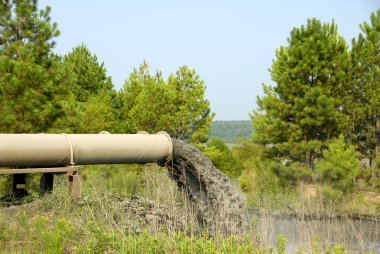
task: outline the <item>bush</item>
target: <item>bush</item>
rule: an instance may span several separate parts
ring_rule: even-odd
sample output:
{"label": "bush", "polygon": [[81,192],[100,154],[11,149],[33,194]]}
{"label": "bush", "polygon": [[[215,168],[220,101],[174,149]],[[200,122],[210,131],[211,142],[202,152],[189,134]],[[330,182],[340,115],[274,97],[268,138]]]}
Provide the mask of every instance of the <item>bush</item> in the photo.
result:
{"label": "bush", "polygon": [[287,165],[282,165],[281,163],[277,163],[277,164],[273,169],[276,174],[276,175],[292,184],[295,184],[300,181],[310,181],[312,178],[312,170],[309,165],[304,164],[299,162],[294,162]]}
{"label": "bush", "polygon": [[337,244],[335,245],[334,245],[328,249],[327,249],[326,253],[329,254],[343,254],[347,253],[347,251],[343,245]]}
{"label": "bush", "polygon": [[359,173],[358,169],[359,165],[358,155],[353,145],[345,143],[343,135],[342,134],[339,138],[333,141],[328,145],[328,149],[323,152],[323,158],[319,159],[316,164],[317,171],[322,175],[322,179],[330,183],[335,187],[343,191],[349,191],[353,190],[354,186],[354,179]]}
{"label": "bush", "polygon": [[206,156],[211,160],[215,167],[219,169],[228,176],[232,178],[236,178],[241,174],[242,170],[242,165],[237,158],[233,155],[231,151],[222,139],[214,137],[209,140],[207,146],[203,151]]}
{"label": "bush", "polygon": [[288,253],[286,251],[286,240],[283,235],[280,234],[276,239],[276,244],[277,254],[284,254]]}
{"label": "bush", "polygon": [[241,161],[250,161],[255,160],[265,155],[265,148],[259,145],[252,142],[251,140],[244,138],[245,139],[240,139],[239,142],[232,146],[231,151],[235,157],[236,157]]}

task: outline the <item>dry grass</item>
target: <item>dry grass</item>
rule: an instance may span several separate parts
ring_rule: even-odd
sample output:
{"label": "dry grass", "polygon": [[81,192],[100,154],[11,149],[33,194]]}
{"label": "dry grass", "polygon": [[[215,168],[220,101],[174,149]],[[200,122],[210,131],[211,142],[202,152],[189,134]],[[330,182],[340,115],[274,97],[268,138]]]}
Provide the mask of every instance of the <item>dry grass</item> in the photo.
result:
{"label": "dry grass", "polygon": [[[380,226],[378,220],[355,220],[349,217],[326,220],[321,220],[321,214],[338,215],[334,209],[340,198],[333,193],[329,199],[316,187],[301,184],[296,194],[277,196],[277,202],[281,202],[283,208],[287,205],[296,212],[297,218],[273,216],[269,209],[261,209],[260,216],[253,216],[251,231],[245,236],[232,240],[220,235],[210,239],[206,234],[200,235],[195,225],[196,218],[187,198],[166,175],[166,171],[156,165],[147,165],[141,168],[131,165],[118,168],[100,169],[91,166],[83,171],[83,199],[73,202],[67,194],[67,184],[65,176],[56,176],[54,193],[52,193],[25,205],[0,208],[0,253],[24,253],[28,246],[36,246],[42,249],[41,245],[33,245],[30,241],[35,241],[36,236],[26,234],[31,227],[33,218],[46,217],[51,221],[46,226],[53,229],[59,219],[66,219],[68,224],[75,229],[65,237],[64,248],[67,253],[77,252],[82,253],[137,253],[144,250],[148,253],[167,253],[185,253],[189,251],[196,253],[248,253],[274,253],[276,241],[280,233],[285,236],[288,249],[298,253],[317,253],[325,251],[332,243],[340,243],[356,250],[364,250],[371,247],[371,243],[380,242]],[[131,197],[135,195],[151,201],[156,205],[147,204],[147,209],[164,209],[167,214],[175,216],[180,211],[186,223],[179,234],[177,229],[183,226],[180,219],[178,225],[172,224],[163,226],[157,222],[157,214],[146,219],[151,222],[148,226],[134,217],[132,210],[126,208],[126,197]],[[315,189],[316,195],[310,195],[310,189]],[[24,218],[26,222],[20,223],[20,218]],[[265,202],[274,202],[267,199],[261,199]],[[319,216],[310,218],[313,213]],[[32,248],[29,253],[35,253]],[[43,248],[41,253],[47,253]],[[34,232],[39,236],[41,232]]]}

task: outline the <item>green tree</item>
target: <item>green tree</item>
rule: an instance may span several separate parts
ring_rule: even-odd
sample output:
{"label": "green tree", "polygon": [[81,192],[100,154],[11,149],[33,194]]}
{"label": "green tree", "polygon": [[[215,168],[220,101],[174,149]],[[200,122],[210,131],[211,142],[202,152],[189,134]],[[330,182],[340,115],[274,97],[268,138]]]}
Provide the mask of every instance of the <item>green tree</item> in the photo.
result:
{"label": "green tree", "polygon": [[73,93],[79,102],[84,102],[88,100],[90,96],[98,94],[99,91],[111,91],[113,88],[111,77],[107,75],[107,71],[103,63],[99,63],[96,55],[91,53],[89,49],[83,44],[73,48],[72,51],[67,54],[63,57],[63,65],[65,73],[64,83],[69,89],[70,93]]}
{"label": "green tree", "polygon": [[208,101],[204,97],[206,87],[198,74],[193,70],[188,68],[188,66],[182,66],[177,70],[176,75],[170,75],[167,82],[170,91],[174,93],[172,113],[174,117],[174,121],[171,123],[174,128],[172,132],[173,137],[184,140],[188,140],[194,142],[205,142],[207,141],[212,119],[214,115],[210,110],[210,106]]}
{"label": "green tree", "polygon": [[207,141],[209,131],[213,114],[210,113],[209,102],[204,99],[205,86],[203,82],[197,74],[186,66],[181,67],[176,73],[176,75],[170,75],[166,83],[158,71],[154,76],[150,74],[148,65],[145,61],[138,69],[133,71],[118,94],[118,107],[120,111],[120,117],[126,129],[135,132],[139,130],[144,130],[150,132],[156,132],[162,130],[168,132],[172,137],[194,142],[203,142]]}
{"label": "green tree", "polygon": [[323,157],[318,160],[316,164],[317,171],[321,174],[324,180],[332,184],[337,188],[344,191],[348,191],[353,189],[354,185],[354,179],[359,173],[358,169],[359,165],[358,155],[356,151],[354,146],[345,142],[343,135],[340,135],[339,138],[333,141],[328,145],[328,149],[323,151]]}
{"label": "green tree", "polygon": [[63,57],[62,66],[63,77],[61,81],[61,85],[65,95],[60,102],[62,106],[64,114],[55,124],[55,131],[59,131],[79,133],[95,133],[102,130],[115,131],[120,131],[116,122],[116,112],[114,107],[116,94],[113,88],[111,77],[107,76],[107,72],[104,63],[99,63],[96,55],[91,53],[89,49],[84,44],[73,48],[73,50]]}
{"label": "green tree", "polygon": [[81,117],[80,119],[79,126],[80,132],[85,133],[98,133],[102,131],[107,131],[115,133],[120,131],[116,118],[116,114],[114,106],[115,100],[113,94],[106,90],[100,90],[98,93],[90,97],[83,105],[83,111],[80,112]]}
{"label": "green tree", "polygon": [[170,99],[171,101],[169,91],[159,71],[153,77],[150,73],[148,64],[144,61],[138,70],[136,69],[132,72],[121,89],[118,94],[118,105],[122,126],[128,132],[146,131],[154,133],[162,130],[169,131],[170,126],[168,123],[172,120],[172,116],[169,115]]}
{"label": "green tree", "polygon": [[59,96],[59,83],[60,77],[58,59],[52,53],[52,49],[55,44],[53,40],[59,33],[56,23],[51,23],[49,6],[43,10],[38,10],[37,0],[5,0],[0,3],[0,121],[0,131],[22,133],[47,131],[52,125],[60,113],[57,96]]}
{"label": "green tree", "polygon": [[352,41],[352,69],[350,72],[353,85],[348,98],[349,105],[347,107],[352,120],[352,139],[358,147],[360,152],[368,157],[372,165],[376,163],[376,158],[379,158],[380,130],[380,40],[380,9],[376,13],[372,13],[370,19],[371,23],[364,22],[360,27],[364,35],[360,34],[358,38]]}
{"label": "green tree", "polygon": [[322,148],[333,138],[338,136],[347,129],[348,121],[342,110],[343,95],[348,83],[346,74],[349,64],[349,57],[344,39],[338,35],[337,26],[333,23],[322,23],[315,18],[308,21],[306,25],[292,30],[288,42],[288,46],[282,46],[276,52],[276,57],[270,70],[272,79],[276,84],[276,86],[263,85],[265,95],[257,100],[259,109],[251,115],[253,127],[253,140],[257,143],[265,145],[269,144],[278,156],[285,156],[297,161],[306,162],[314,169],[314,159],[321,155]]}

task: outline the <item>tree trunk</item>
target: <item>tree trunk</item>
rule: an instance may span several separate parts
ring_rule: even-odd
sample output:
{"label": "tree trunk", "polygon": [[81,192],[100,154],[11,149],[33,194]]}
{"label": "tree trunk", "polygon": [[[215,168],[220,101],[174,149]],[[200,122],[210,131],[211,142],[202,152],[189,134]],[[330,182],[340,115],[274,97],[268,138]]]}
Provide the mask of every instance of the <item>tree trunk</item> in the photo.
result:
{"label": "tree trunk", "polygon": [[311,168],[313,173],[316,174],[315,166],[314,164],[315,154],[315,150],[313,149],[309,149],[308,156],[308,163],[310,167]]}

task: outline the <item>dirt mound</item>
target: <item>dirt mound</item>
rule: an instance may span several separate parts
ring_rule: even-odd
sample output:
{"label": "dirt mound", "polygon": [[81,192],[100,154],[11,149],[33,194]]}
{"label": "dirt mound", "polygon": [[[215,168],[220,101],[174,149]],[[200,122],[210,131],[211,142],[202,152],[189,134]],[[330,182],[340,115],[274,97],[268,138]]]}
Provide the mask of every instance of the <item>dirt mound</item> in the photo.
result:
{"label": "dirt mound", "polygon": [[206,226],[210,233],[237,234],[245,232],[248,228],[247,214],[243,204],[242,198],[236,188],[231,184],[230,179],[213,166],[212,162],[196,148],[180,140],[172,139],[173,143],[173,155],[172,161],[166,165],[170,176],[177,182],[179,187],[187,193],[191,202],[193,203],[199,224]]}
{"label": "dirt mound", "polygon": [[178,207],[172,206],[168,206],[157,203],[157,202],[142,198],[137,196],[132,196],[134,197],[124,199],[124,206],[126,211],[130,216],[131,223],[128,225],[133,231],[138,232],[144,228],[148,228],[153,231],[164,229],[169,232],[170,231],[185,231],[190,227],[188,217],[185,212]]}

